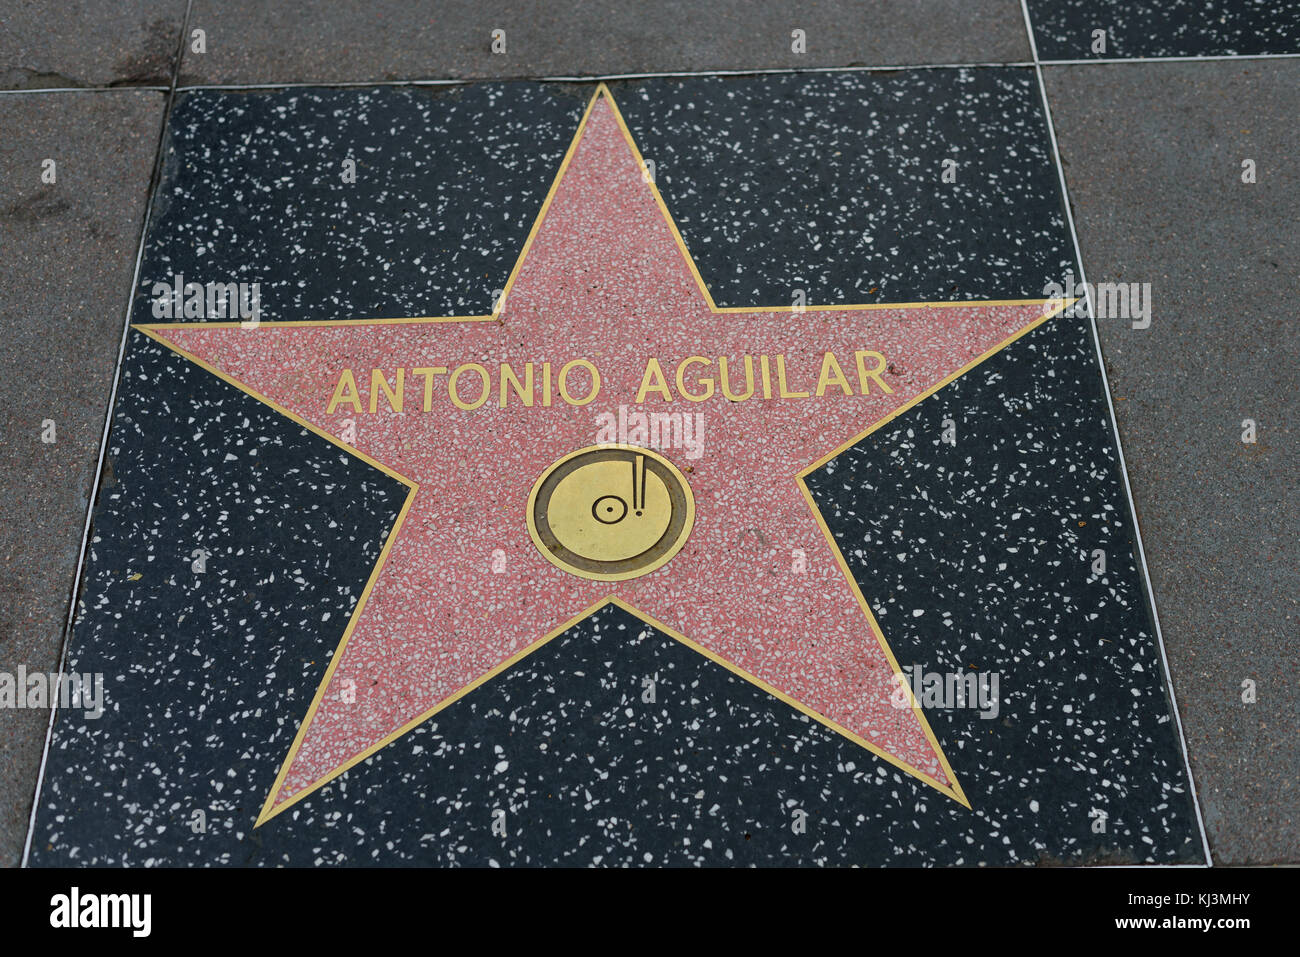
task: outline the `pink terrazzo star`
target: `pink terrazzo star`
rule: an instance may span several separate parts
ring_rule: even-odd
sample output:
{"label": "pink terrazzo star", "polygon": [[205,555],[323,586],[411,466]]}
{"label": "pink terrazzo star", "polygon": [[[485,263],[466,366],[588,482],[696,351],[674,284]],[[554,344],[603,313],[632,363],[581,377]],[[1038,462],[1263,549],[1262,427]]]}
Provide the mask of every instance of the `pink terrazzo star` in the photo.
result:
{"label": "pink terrazzo star", "polygon": [[[1050,315],[1043,302],[756,311],[714,309],[607,93],[602,87],[586,117],[497,315],[467,319],[300,324],[149,326],[146,332],[308,426],[349,445],[411,486],[412,492],[264,808],[259,824],[380,748],[610,598],[963,804],[963,793],[919,710],[891,704],[897,664],[803,486],[801,475]],[[649,357],[663,365],[674,400],[653,391],[639,408],[704,415],[704,454],[690,460],[682,449],[659,449],[687,476],[696,504],[695,525],[683,550],[659,569],[628,581],[604,582],[576,577],[548,562],[531,542],[525,514],[532,485],[558,458],[597,442],[597,416],[634,403]],[[577,358],[599,367],[600,393],[586,406],[544,401],[500,403],[498,366],[557,370]],[[733,395],[743,391],[742,356],[773,356],[773,397],[733,401],[720,394],[692,402],[680,396],[673,372],[688,355],[712,359],[693,366],[685,386],[694,390],[701,375],[717,378],[717,357],[730,357]],[[446,373],[428,380],[411,370],[479,364],[490,373],[488,400],[471,411],[451,404]],[[819,396],[781,398],[775,380],[775,356],[784,355],[788,393],[814,392],[827,351],[841,360],[846,384],[830,383]],[[379,368],[394,387],[398,368],[406,370],[403,410],[381,392],[370,414],[370,370]],[[355,371],[362,408],[334,402],[343,369]],[[876,379],[861,379],[853,358],[865,349],[889,360]],[[482,377],[472,370],[461,375],[457,394],[470,406],[479,398]],[[590,376],[580,370],[568,379],[576,398],[591,391]]]}

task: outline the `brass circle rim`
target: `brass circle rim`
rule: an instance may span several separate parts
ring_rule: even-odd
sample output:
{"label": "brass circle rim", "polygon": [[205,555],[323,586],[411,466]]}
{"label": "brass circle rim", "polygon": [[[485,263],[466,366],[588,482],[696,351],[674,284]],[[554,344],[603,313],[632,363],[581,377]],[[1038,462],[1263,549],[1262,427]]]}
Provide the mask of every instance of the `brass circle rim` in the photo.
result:
{"label": "brass circle rim", "polygon": [[[563,456],[544,469],[533,485],[527,502],[526,519],[529,533],[535,547],[551,564],[576,577],[599,581],[622,581],[642,577],[661,568],[681,551],[693,530],[695,514],[695,504],[692,490],[684,474],[668,459],[652,449],[626,444],[609,443],[589,446],[577,449]],[[680,493],[683,507],[679,525],[676,510],[664,535],[675,534],[675,538],[665,551],[648,564],[624,571],[604,572],[581,567],[565,560],[555,546],[549,546],[536,520],[536,511],[539,497],[547,480],[567,463],[579,457],[601,452],[624,452],[646,456],[648,468],[652,463],[661,467],[673,481],[669,486],[670,496],[674,485]],[[556,542],[559,551],[568,551]]]}

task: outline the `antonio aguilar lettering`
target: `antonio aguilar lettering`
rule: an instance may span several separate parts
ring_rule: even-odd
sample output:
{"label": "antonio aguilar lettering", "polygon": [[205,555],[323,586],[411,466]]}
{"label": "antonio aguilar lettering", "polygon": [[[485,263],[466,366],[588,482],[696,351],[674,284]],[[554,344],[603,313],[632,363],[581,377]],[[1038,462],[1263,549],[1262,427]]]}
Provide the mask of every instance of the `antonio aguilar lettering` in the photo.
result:
{"label": "antonio aguilar lettering", "polygon": [[[353,369],[340,370],[325,413],[373,414],[377,412],[433,411],[447,401],[460,410],[473,411],[485,405],[494,395],[499,409],[516,402],[526,407],[551,407],[557,400],[576,408],[593,402],[601,392],[602,379],[596,363],[580,357],[558,365],[548,361],[523,363],[519,368],[500,362],[495,375],[487,366],[476,362],[386,370],[374,368],[359,381]],[[647,358],[633,403],[640,404],[652,397],[673,401],[703,402],[718,393],[730,401],[801,399],[872,394],[872,389],[888,394],[895,391],[880,378],[889,365],[883,353],[860,349],[845,361],[829,350],[823,353],[819,367],[801,370],[788,369],[786,355],[743,355],[734,365],[728,357],[686,356],[673,367],[671,380],[659,358]]]}

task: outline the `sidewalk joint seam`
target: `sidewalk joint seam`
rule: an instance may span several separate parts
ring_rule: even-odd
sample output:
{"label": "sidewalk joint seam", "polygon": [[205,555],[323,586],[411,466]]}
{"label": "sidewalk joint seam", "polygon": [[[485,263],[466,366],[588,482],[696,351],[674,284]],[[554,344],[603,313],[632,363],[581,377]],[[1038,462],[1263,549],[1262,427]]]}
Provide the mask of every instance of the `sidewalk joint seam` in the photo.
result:
{"label": "sidewalk joint seam", "polygon": [[[112,424],[126,346],[128,340],[145,245],[155,196],[160,187],[170,119],[175,99],[193,0],[188,0],[181,27],[168,95],[164,107],[150,180],[148,186],[131,286],[127,297],[123,325],[99,447],[99,453],[92,483],[87,497],[88,501],[81,542],[72,585],[68,612],[61,639],[58,659],[59,674],[66,673],[70,640],[82,587],[82,578],[96,506],[98,502],[105,458]],[[28,866],[58,706],[56,701],[51,706],[47,727],[46,737],[34,791],[27,835],[20,866]]]}
{"label": "sidewalk joint seam", "polygon": [[1213,867],[1213,861],[1202,815],[1166,650],[1137,514],[1103,356],[1091,292],[1087,280],[1058,143],[1038,53],[1027,0],[1020,1],[1035,68],[1053,159],[1058,175],[1061,199],[1072,240],[1080,282],[1084,287],[1090,328],[1118,457],[1119,469],[1128,501],[1136,551],[1141,564],[1151,616],[1164,670],[1166,690],[1177,731],[1207,867]]}
{"label": "sidewalk joint seam", "polygon": [[[0,95],[121,92],[127,91],[186,92],[205,90],[225,91],[275,89],[428,86],[454,86],[491,82],[589,83],[639,79],[813,74],[853,72],[878,72],[933,69],[1026,68],[1175,62],[1219,62],[1245,60],[1300,59],[1300,53],[1267,53],[1149,57],[1127,57],[998,61],[808,67],[751,68],[730,70],[660,71],[576,75],[506,76],[490,76],[459,78],[413,78],[393,80],[324,80],[245,83],[219,83],[177,84],[179,67],[171,86],[131,85],[18,89],[0,89]],[[1037,49],[1031,38],[1031,49]]]}
{"label": "sidewalk joint seam", "polygon": [[154,85],[119,85],[117,86],[65,87],[26,89],[22,88],[0,89],[0,95],[48,94],[55,93],[108,93],[148,91],[168,93],[171,87]]}

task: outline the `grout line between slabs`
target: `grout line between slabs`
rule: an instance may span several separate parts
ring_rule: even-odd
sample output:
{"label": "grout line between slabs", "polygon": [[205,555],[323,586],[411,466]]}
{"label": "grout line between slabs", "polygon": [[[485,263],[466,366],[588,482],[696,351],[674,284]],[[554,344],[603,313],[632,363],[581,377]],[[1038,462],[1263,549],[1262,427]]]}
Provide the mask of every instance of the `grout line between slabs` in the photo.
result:
{"label": "grout line between slabs", "polygon": [[167,93],[172,89],[168,86],[146,85],[121,85],[117,86],[66,87],[24,89],[26,88],[0,89],[0,96],[11,95],[45,94],[56,93],[112,93],[150,91]]}
{"label": "grout line between slabs", "polygon": [[1036,65],[1044,66],[1138,63],[1185,62],[1215,62],[1245,60],[1300,59],[1300,53],[1268,53],[1266,54],[1233,54],[1211,55],[1116,57],[1107,58],[1103,57],[1091,58],[1038,60]]}
{"label": "grout line between slabs", "polygon": [[1020,0],[1039,87],[1045,120],[1049,135],[1054,163],[1057,170],[1062,201],[1072,240],[1076,263],[1080,272],[1080,283],[1084,285],[1090,328],[1119,461],[1120,471],[1129,505],[1135,544],[1145,580],[1147,597],[1164,671],[1167,692],[1177,731],[1207,867],[1214,866],[1196,787],[1162,632],[1139,524],[1104,362],[1090,288],[1086,285],[1087,281],[1058,144],[1027,1]]}
{"label": "grout line between slabs", "polygon": [[[0,89],[0,96],[31,94],[121,92],[137,91],[172,92],[314,88],[391,87],[412,86],[452,86],[491,82],[549,82],[588,83],[639,79],[812,74],[854,72],[879,72],[932,69],[1016,68],[1144,63],[1218,62],[1300,58],[1300,53],[1266,53],[1262,54],[1246,54],[1058,59],[842,66],[751,68],[729,70],[657,71],[575,75],[551,75],[489,76],[458,78],[414,78],[391,80],[322,80],[245,83],[220,83],[178,84],[179,68],[171,86],[143,85],[68,87],[25,89]],[[1037,50],[1031,37],[1031,50]]]}
{"label": "grout line between slabs", "polygon": [[1034,65],[1032,61],[903,64],[893,65],[758,68],[727,70],[665,71],[570,75],[545,75],[491,76],[456,78],[338,81],[294,81],[236,84],[197,84],[178,87],[181,91],[283,89],[321,87],[434,86],[448,86],[492,82],[591,83],[639,79],[818,74],[938,69],[962,69],[1015,67],[1028,68]]}
{"label": "grout line between slabs", "polygon": [[[82,537],[59,654],[59,674],[66,673],[71,635],[81,591],[83,573],[93,519],[97,503],[127,341],[129,336],[145,243],[147,238],[155,194],[160,186],[168,131],[193,0],[188,0],[179,38],[176,59],[161,122],[133,272],[132,283],[127,298],[122,330],[100,442],[99,454],[90,490]],[[45,742],[34,791],[27,835],[20,866],[28,866],[58,706],[54,701],[50,710]]]}

